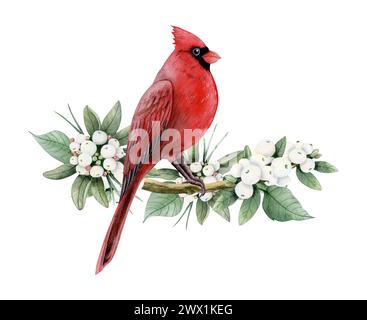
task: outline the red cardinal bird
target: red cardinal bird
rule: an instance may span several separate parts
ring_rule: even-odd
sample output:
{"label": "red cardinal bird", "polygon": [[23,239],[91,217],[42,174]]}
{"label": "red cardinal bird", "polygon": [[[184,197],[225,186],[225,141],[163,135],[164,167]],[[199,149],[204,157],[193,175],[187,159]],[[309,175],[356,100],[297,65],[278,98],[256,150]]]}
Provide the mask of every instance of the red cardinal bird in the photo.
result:
{"label": "red cardinal bird", "polygon": [[[201,138],[210,126],[216,113],[218,102],[218,95],[216,85],[210,70],[210,65],[221,58],[217,53],[210,51],[201,39],[189,32],[177,27],[173,27],[173,32],[175,48],[158,73],[153,83],[143,95],[135,111],[131,124],[124,168],[124,175],[120,201],[113,217],[105,238],[96,267],[96,273],[100,272],[112,259],[116,251],[125,221],[135,194],[140,183],[145,175],[156,165],[152,159],[152,154],[158,150],[161,158],[170,159],[173,165],[183,176],[189,182],[200,186],[205,193],[205,187],[201,179],[194,177],[186,164],[182,161],[182,152],[198,140],[184,138],[184,130],[196,130],[195,139]],[[169,129],[175,129],[180,135],[180,147],[170,152],[164,151],[167,141],[156,142],[154,137],[149,137],[154,130],[153,125],[158,122],[160,123],[159,136]],[[139,142],[132,133],[137,129],[142,129],[149,134],[148,140],[142,148],[140,162],[130,155]]]}

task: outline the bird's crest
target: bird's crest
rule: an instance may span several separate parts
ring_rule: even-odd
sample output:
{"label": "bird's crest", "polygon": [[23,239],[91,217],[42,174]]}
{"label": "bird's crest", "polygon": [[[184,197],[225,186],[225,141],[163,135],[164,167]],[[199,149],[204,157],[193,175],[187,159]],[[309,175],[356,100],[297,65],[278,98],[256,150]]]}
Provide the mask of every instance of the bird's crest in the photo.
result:
{"label": "bird's crest", "polygon": [[188,50],[192,48],[193,47],[205,47],[205,45],[203,41],[199,38],[193,34],[185,30],[175,26],[172,26],[173,29],[172,32],[174,38],[174,42],[176,49],[181,50]]}

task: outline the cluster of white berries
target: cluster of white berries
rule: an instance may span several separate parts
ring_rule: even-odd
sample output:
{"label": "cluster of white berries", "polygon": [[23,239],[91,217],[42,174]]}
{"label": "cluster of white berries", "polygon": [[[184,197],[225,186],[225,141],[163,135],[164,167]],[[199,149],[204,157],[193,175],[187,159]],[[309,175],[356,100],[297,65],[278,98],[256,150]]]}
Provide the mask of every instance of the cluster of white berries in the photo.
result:
{"label": "cluster of white berries", "polygon": [[[223,180],[223,176],[217,171],[220,169],[220,164],[218,161],[214,161],[207,164],[202,162],[194,162],[190,164],[190,169],[194,176],[201,178],[205,184],[213,183],[219,181]],[[205,194],[200,196],[200,200],[207,202],[213,198],[213,192],[206,192]],[[181,196],[186,198],[190,202],[194,200],[197,196],[197,194],[191,195],[182,194]],[[182,183],[185,181],[181,178],[176,179],[176,183]]]}
{"label": "cluster of white berries", "polygon": [[315,168],[315,161],[307,156],[311,154],[313,150],[312,144],[297,142],[296,144],[288,143],[286,153],[281,157],[273,158],[276,150],[275,144],[270,140],[263,140],[257,144],[255,151],[256,153],[249,158],[240,159],[238,163],[234,164],[231,169],[230,174],[236,178],[241,178],[241,181],[236,185],[235,190],[236,195],[241,199],[249,199],[253,194],[254,190],[253,186],[260,181],[264,181],[267,186],[276,185],[282,187],[288,186],[290,182],[290,175],[293,165],[298,165],[303,172],[309,172]]}
{"label": "cluster of white berries", "polygon": [[72,153],[69,164],[76,165],[76,170],[79,175],[90,175],[91,177],[98,178],[106,175],[110,172],[114,174],[122,170],[122,165],[118,160],[125,155],[123,147],[119,145],[119,141],[106,134],[105,132],[99,130],[94,132],[91,139],[87,136],[79,133],[76,138],[72,138],[69,147]]}

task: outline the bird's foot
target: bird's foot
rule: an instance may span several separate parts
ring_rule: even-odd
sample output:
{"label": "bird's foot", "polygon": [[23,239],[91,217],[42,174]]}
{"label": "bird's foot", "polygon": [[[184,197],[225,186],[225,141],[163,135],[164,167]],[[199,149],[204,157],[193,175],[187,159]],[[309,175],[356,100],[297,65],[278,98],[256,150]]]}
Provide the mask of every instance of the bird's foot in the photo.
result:
{"label": "bird's foot", "polygon": [[201,191],[200,190],[200,195],[204,195],[206,192],[205,183],[200,178],[196,177],[191,177],[187,179],[186,182],[200,187]]}

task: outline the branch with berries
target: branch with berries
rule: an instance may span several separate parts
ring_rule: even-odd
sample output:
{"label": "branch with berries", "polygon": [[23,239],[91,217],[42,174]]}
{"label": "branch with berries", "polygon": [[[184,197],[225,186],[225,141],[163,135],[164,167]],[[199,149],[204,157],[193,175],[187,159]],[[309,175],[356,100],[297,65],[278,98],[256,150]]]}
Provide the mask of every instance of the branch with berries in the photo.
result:
{"label": "branch with berries", "polygon": [[[320,160],[321,154],[312,144],[299,142],[293,143],[284,137],[275,143],[270,140],[261,140],[252,151],[249,145],[216,160],[211,159],[227,135],[226,134],[212,147],[217,125],[210,134],[184,153],[184,157],[193,175],[205,183],[206,194],[201,194],[198,186],[187,183],[177,170],[172,168],[151,169],[144,181],[143,190],[150,192],[145,209],[145,220],[153,216],[170,217],[179,216],[178,224],[186,214],[186,228],[192,211],[195,207],[197,221],[202,225],[212,211],[230,222],[233,211],[232,206],[237,202],[241,203],[238,215],[239,224],[243,224],[250,220],[262,205],[263,210],[270,219],[279,221],[304,220],[312,218],[288,188],[291,182],[290,174],[295,171],[297,179],[306,186],[315,190],[321,190],[321,185],[314,172],[332,173],[338,170],[328,162]],[[71,120],[58,113],[77,133],[71,138],[60,131],[54,131],[41,135],[31,134],[46,152],[62,164],[58,167],[43,174],[47,179],[58,180],[77,174],[71,188],[71,197],[77,209],[82,210],[88,198],[92,197],[105,208],[119,201],[123,176],[123,166],[128,138],[129,126],[120,130],[121,118],[121,106],[118,101],[102,120],[88,105],[83,111],[85,133],[69,106]]]}

